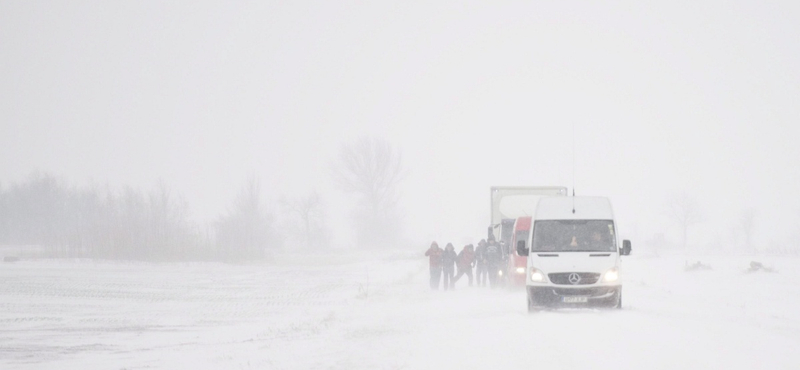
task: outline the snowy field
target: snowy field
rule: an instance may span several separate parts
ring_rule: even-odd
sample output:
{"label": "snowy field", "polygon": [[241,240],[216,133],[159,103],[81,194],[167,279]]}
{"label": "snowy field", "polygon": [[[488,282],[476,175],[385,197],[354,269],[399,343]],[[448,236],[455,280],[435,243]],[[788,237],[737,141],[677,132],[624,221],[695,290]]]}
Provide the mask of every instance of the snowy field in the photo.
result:
{"label": "snowy field", "polygon": [[0,369],[505,369],[800,369],[800,258],[757,258],[778,271],[747,273],[749,257],[702,257],[712,270],[684,272],[684,258],[632,256],[623,258],[624,302],[623,310],[565,310],[527,314],[524,290],[468,288],[464,277],[454,292],[431,292],[427,286],[427,260],[419,253],[397,252],[382,256],[362,254],[315,256],[312,260],[283,255],[268,263],[236,265],[209,263],[168,264],[43,260],[0,264]]}

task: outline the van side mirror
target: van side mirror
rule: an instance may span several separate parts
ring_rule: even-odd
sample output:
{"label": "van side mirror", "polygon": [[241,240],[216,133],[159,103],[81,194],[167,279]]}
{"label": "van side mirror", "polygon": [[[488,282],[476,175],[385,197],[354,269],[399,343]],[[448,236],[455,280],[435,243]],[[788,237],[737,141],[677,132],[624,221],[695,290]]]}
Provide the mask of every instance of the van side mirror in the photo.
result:
{"label": "van side mirror", "polygon": [[629,240],[623,240],[623,245],[620,251],[620,254],[623,255],[630,255],[631,251],[631,241]]}
{"label": "van side mirror", "polygon": [[525,240],[519,240],[516,247],[517,249],[517,254],[520,256],[528,256],[529,252],[528,248],[526,248],[526,245]]}

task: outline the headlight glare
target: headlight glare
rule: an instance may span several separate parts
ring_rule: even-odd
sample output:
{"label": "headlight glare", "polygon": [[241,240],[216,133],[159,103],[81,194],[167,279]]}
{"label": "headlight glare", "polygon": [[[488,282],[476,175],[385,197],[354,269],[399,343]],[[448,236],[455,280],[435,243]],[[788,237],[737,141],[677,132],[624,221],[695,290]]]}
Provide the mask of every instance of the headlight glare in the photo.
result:
{"label": "headlight glare", "polygon": [[618,280],[619,278],[619,272],[617,268],[616,267],[607,271],[603,276],[603,281],[606,282],[614,282]]}
{"label": "headlight glare", "polygon": [[545,282],[545,276],[543,272],[535,268],[531,268],[530,276],[530,280],[533,282]]}

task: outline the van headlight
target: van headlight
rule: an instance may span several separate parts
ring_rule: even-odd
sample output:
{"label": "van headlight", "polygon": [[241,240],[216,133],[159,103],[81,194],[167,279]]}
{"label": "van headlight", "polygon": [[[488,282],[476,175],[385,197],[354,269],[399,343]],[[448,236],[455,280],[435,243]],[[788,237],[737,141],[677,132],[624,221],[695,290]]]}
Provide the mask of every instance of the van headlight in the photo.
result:
{"label": "van headlight", "polygon": [[618,268],[614,267],[603,274],[603,282],[615,282],[619,280],[619,272]]}
{"label": "van headlight", "polygon": [[516,273],[520,274],[524,274],[525,272],[525,268],[523,267],[517,267],[516,269]]}
{"label": "van headlight", "polygon": [[546,282],[546,278],[544,273],[542,271],[532,267],[531,266],[530,277],[531,282],[537,283],[541,283]]}

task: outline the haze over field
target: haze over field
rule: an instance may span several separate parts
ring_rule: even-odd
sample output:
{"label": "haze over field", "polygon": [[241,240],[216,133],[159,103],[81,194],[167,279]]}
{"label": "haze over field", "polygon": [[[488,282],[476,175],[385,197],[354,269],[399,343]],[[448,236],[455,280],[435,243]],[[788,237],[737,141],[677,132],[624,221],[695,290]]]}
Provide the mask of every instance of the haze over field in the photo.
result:
{"label": "haze over field", "polygon": [[693,231],[691,244],[730,244],[729,234],[745,209],[757,209],[757,247],[786,242],[799,231],[800,203],[794,187],[800,178],[799,126],[800,52],[797,46],[800,9],[795,2],[673,2],[656,5],[630,1],[593,4],[511,2],[507,4],[306,2],[231,3],[215,2],[60,3],[7,1],[0,4],[0,179],[5,186],[23,181],[33,171],[49,172],[79,186],[91,183],[149,188],[161,180],[188,200],[194,220],[207,223],[222,214],[248,176],[257,176],[269,201],[316,191],[326,200],[337,245],[351,245],[346,219],[348,200],[334,188],[329,170],[343,144],[364,136],[380,137],[400,148],[408,173],[400,188],[405,235],[417,244],[434,238],[459,241],[484,235],[489,185],[573,185],[572,148],[574,126],[574,181],[578,194],[611,196],[625,234],[643,241],[660,232],[675,240],[680,233],[663,213],[669,198],[684,193],[695,199],[704,216],[702,227]]}

